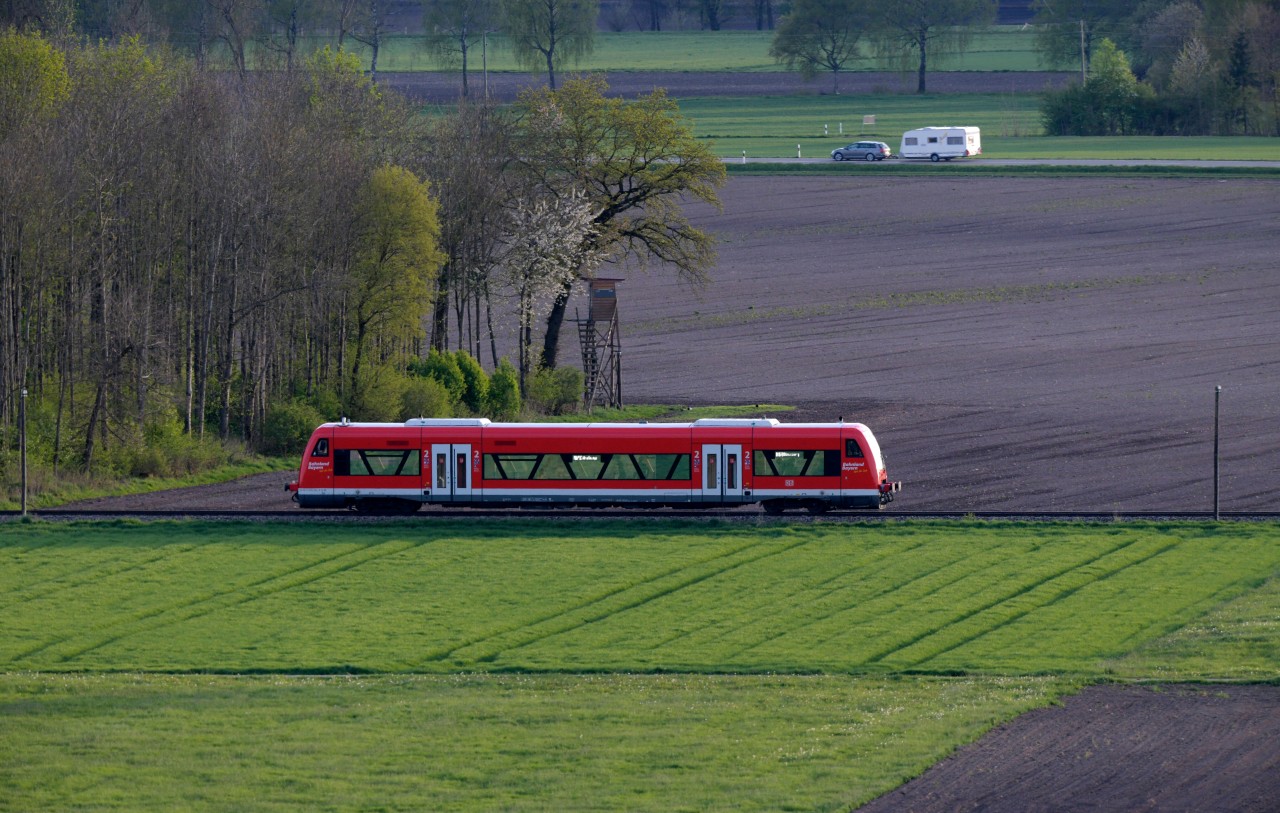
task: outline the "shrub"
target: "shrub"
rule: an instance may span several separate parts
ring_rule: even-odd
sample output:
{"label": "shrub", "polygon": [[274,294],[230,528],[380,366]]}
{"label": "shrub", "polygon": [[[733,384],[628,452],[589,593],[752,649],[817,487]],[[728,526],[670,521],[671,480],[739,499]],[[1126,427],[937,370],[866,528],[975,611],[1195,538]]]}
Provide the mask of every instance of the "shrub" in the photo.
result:
{"label": "shrub", "polygon": [[402,398],[401,420],[406,420],[417,417],[449,417],[452,413],[450,395],[442,384],[433,378],[413,378],[407,383]]}
{"label": "shrub", "polygon": [[497,420],[513,420],[519,415],[521,408],[521,398],[519,388],[519,373],[507,358],[503,358],[490,378],[489,391],[486,411],[491,418]]}
{"label": "shrub", "polygon": [[549,415],[559,415],[574,411],[582,396],[584,377],[582,372],[573,368],[564,367],[552,369],[540,368],[528,380],[526,395],[531,406],[540,412]]}
{"label": "shrub", "polygon": [[474,414],[479,414],[484,411],[490,383],[489,378],[478,361],[464,350],[459,350],[453,355],[465,384],[461,400],[468,410]]}
{"label": "shrub", "polygon": [[467,385],[454,354],[441,352],[433,348],[425,359],[417,359],[410,363],[409,371],[416,376],[434,379],[445,387],[452,403],[461,403]]}
{"label": "shrub", "polygon": [[397,420],[403,408],[403,394],[411,380],[391,365],[381,365],[366,372],[362,372],[350,404],[351,412],[349,416],[352,420],[367,421],[393,421]]}
{"label": "shrub", "polygon": [[325,422],[324,418],[314,406],[301,400],[293,400],[285,403],[274,405],[267,410],[260,447],[262,451],[269,454],[291,454],[296,453],[303,448],[312,431],[319,425]]}

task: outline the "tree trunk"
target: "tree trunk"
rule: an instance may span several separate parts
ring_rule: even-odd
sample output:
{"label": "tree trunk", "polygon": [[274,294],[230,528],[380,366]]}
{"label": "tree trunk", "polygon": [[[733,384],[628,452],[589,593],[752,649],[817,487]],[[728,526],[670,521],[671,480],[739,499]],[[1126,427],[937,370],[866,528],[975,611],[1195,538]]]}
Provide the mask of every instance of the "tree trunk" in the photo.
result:
{"label": "tree trunk", "polygon": [[917,44],[919,51],[918,81],[917,94],[926,94],[927,45],[928,40],[927,36],[922,33],[917,40]]}
{"label": "tree trunk", "polygon": [[548,370],[556,367],[557,361],[560,332],[565,316],[573,284],[571,280],[557,296],[547,319],[547,324],[543,350],[541,358],[541,365]]}

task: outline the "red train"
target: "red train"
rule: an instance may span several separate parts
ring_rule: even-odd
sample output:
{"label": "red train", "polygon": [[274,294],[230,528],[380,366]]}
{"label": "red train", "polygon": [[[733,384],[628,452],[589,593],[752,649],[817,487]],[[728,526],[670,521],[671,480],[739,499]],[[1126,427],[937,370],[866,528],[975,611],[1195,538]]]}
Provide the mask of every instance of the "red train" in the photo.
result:
{"label": "red train", "polygon": [[303,456],[298,480],[287,486],[301,508],[352,508],[369,513],[411,513],[424,504],[476,507],[547,506],[706,507],[760,503],[768,514],[801,507],[817,513],[832,509],[877,509],[892,501],[902,484],[889,481],[880,448],[870,429],[861,423],[782,424],[775,419],[703,419],[688,423],[516,424],[477,419],[415,419],[402,423],[327,423],[314,430]]}

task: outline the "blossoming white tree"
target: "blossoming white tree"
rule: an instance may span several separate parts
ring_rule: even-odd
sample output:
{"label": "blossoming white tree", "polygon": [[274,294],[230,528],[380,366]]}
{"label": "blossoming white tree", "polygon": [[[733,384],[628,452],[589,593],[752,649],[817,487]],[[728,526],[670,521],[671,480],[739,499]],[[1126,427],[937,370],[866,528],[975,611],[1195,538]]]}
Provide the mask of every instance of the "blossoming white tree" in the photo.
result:
{"label": "blossoming white tree", "polygon": [[510,232],[505,239],[501,262],[505,282],[517,304],[520,384],[523,391],[535,363],[532,347],[532,328],[534,320],[542,317],[560,292],[604,260],[605,252],[595,246],[592,239],[597,228],[594,222],[598,213],[583,191],[575,190],[567,195],[557,196],[546,194],[518,200],[514,206]]}

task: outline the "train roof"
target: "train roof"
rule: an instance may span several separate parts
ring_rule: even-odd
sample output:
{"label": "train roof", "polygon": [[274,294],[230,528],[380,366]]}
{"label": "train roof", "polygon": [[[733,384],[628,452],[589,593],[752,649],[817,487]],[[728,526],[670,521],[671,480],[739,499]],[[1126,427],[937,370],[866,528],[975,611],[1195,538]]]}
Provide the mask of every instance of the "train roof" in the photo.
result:
{"label": "train roof", "polygon": [[384,422],[353,422],[345,420],[323,424],[328,427],[345,427],[390,429],[395,428],[512,428],[567,429],[575,427],[584,428],[741,428],[766,429],[810,429],[852,427],[868,431],[864,424],[852,421],[824,422],[785,423],[773,418],[704,418],[689,422],[599,422],[571,423],[493,422],[486,418],[413,418],[402,423]]}

